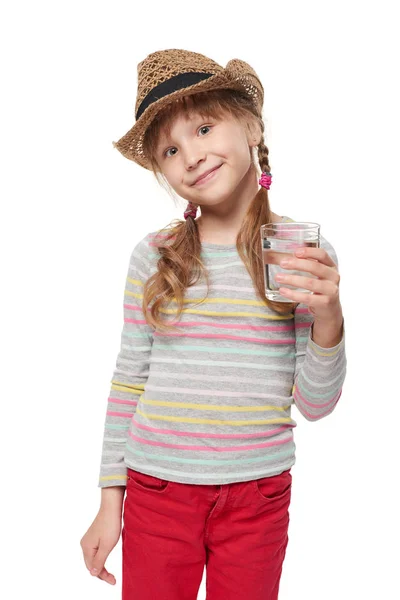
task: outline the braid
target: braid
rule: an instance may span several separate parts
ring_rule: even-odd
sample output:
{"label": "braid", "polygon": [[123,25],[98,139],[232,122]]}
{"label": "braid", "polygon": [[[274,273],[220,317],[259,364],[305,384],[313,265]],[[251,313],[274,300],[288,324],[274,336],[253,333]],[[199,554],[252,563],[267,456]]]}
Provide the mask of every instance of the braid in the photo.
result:
{"label": "braid", "polygon": [[270,172],[270,168],[268,156],[269,154],[269,148],[265,145],[264,134],[265,127],[264,122],[260,119],[259,123],[261,130],[261,138],[260,142],[258,146],[258,158],[260,167],[262,172]]}

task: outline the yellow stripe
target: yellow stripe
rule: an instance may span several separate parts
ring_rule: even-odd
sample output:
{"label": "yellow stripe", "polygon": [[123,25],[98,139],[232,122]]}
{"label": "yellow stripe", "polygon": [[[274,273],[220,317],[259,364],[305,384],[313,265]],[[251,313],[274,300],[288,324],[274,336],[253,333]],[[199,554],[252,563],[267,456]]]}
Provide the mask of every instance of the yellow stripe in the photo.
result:
{"label": "yellow stripe", "polygon": [[[321,351],[317,348],[316,348],[314,344],[313,350],[319,355],[322,356],[329,356],[327,357],[333,356],[339,352],[340,351],[340,347],[333,351],[334,352],[329,352],[329,349],[326,350],[328,351]],[[312,339],[311,341],[313,341]]]}
{"label": "yellow stripe", "polygon": [[[183,309],[182,312],[189,314],[196,314],[209,316],[242,317],[252,317],[263,318],[269,320],[287,320],[293,318],[293,312],[286,315],[274,315],[245,312],[232,312],[210,311],[191,309]],[[208,298],[199,302],[201,304],[221,303],[226,304],[241,304],[253,306],[266,306],[263,302],[254,300],[239,300],[228,298]],[[129,290],[125,290],[125,295],[131,296],[139,299],[143,299],[143,294],[136,293]],[[160,312],[167,314],[177,314],[177,310],[160,308]],[[137,285],[144,285],[141,281],[128,278],[130,282],[134,283]],[[196,303],[197,299],[183,299],[183,303]],[[177,299],[172,299],[171,302],[177,302]]]}
{"label": "yellow stripe", "polygon": [[131,384],[123,382],[119,382],[113,379],[111,383],[115,383],[117,385],[121,384],[121,385],[132,388],[137,388],[143,390],[145,389],[145,384]]}
{"label": "yellow stripe", "polygon": [[[195,298],[191,299],[185,298],[183,300],[184,303],[192,303],[198,301],[202,303],[218,303],[237,304],[241,304],[253,306],[266,306],[265,303],[257,300],[243,300],[231,298],[220,298],[211,298],[201,299]],[[126,295],[132,296],[139,299],[143,299],[143,294],[139,294],[126,289]],[[176,299],[171,299],[171,303],[172,302],[178,303]]]}
{"label": "yellow stripe", "polygon": [[129,277],[128,276],[127,281],[128,281],[136,285],[142,286],[144,285],[142,281],[141,280],[133,279]]}
{"label": "yellow stripe", "polygon": [[[114,383],[114,381],[112,381],[113,385],[111,387],[112,390],[126,392],[141,395],[144,390],[144,384],[133,387],[128,384],[124,384]],[[140,389],[135,389],[135,388],[139,388]]]}
{"label": "yellow stripe", "polygon": [[188,403],[179,402],[161,401],[145,399],[140,399],[141,404],[147,404],[157,406],[161,406],[185,408],[189,408],[208,409],[218,411],[223,411],[244,412],[248,411],[253,412],[269,410],[285,411],[292,405],[290,404],[285,407],[278,407],[271,405],[253,406],[224,406],[208,404]]}
{"label": "yellow stripe", "polygon": [[117,480],[127,480],[127,475],[111,475],[109,476],[102,476],[100,477],[100,481]]}
{"label": "yellow stripe", "polygon": [[[181,313],[190,314],[196,314],[210,316],[233,317],[255,317],[270,320],[287,320],[293,318],[293,313],[289,313],[286,315],[273,315],[260,313],[244,312],[209,311],[193,309],[183,309]],[[220,302],[230,303],[231,299],[220,299],[212,299],[201,303]],[[159,308],[160,312],[167,314],[177,314],[177,310]],[[237,303],[241,303],[257,305],[263,305],[263,303],[253,301],[238,301]],[[130,291],[126,291],[125,294],[138,298],[143,298],[143,295],[134,293]],[[231,302],[236,304],[236,300]],[[192,299],[190,302],[194,302]]]}
{"label": "yellow stripe", "polygon": [[147,418],[154,420],[191,423],[204,424],[231,425],[235,426],[256,424],[257,425],[286,423],[291,422],[291,418],[279,418],[271,419],[238,421],[234,420],[233,421],[205,419],[181,417],[167,416],[155,415],[137,410],[137,413]]}

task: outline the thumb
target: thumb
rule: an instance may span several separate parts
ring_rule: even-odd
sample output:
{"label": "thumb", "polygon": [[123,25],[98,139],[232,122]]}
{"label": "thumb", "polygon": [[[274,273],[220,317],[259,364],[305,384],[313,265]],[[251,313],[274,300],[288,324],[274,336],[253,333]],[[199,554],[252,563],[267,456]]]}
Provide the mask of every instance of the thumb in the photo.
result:
{"label": "thumb", "polygon": [[108,555],[108,552],[101,546],[100,546],[97,551],[95,555],[93,556],[90,567],[90,571],[91,573],[96,575],[100,574],[104,567],[104,564]]}

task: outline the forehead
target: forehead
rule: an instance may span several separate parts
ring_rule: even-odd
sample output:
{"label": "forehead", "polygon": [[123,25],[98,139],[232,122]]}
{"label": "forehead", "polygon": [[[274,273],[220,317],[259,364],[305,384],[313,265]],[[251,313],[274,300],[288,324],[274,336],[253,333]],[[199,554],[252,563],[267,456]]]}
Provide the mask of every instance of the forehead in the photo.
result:
{"label": "forehead", "polygon": [[202,114],[199,112],[193,112],[191,113],[182,113],[173,117],[165,122],[160,129],[159,134],[159,142],[163,143],[167,142],[171,140],[172,132],[174,128],[181,125],[186,126],[189,128],[199,120],[206,117],[210,118],[211,115]]}

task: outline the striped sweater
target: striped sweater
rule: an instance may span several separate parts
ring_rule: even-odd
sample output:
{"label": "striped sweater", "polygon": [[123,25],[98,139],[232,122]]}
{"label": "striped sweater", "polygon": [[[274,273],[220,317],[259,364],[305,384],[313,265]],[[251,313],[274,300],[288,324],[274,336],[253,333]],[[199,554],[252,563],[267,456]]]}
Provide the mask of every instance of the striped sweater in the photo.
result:
{"label": "striped sweater", "polygon": [[[309,421],[316,421],[329,415],[334,409],[341,395],[346,372],[345,334],[336,346],[328,349],[319,346],[311,338],[312,315],[305,304],[299,304],[294,312],[283,317],[258,300],[252,280],[234,245],[202,243],[202,257],[210,278],[210,294],[200,305],[208,289],[203,278],[185,292],[185,309],[177,325],[179,332],[160,333],[146,323],[141,308],[144,282],[156,271],[159,256],[154,241],[155,231],[141,240],[132,251],[126,282],[123,308],[124,316],[120,347],[112,377],[105,421],[98,487],[126,485],[128,467],[169,481],[196,484],[224,484],[277,475],[295,464],[294,428],[298,425],[291,415],[292,404]],[[338,265],[337,253],[322,235],[320,244]],[[173,316],[177,306],[175,300],[162,313]]]}

